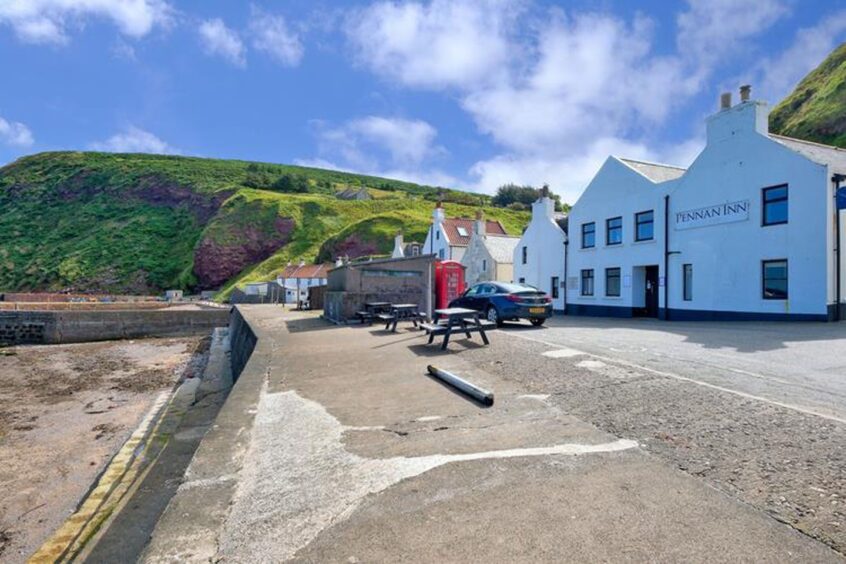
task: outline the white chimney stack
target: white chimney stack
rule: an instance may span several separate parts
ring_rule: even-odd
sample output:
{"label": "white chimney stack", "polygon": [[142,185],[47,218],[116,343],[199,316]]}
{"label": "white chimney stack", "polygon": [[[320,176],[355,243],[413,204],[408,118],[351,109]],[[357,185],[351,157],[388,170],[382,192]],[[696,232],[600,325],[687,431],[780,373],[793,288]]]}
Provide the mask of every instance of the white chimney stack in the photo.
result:
{"label": "white chimney stack", "polygon": [[395,241],[394,248],[392,254],[392,258],[404,258],[404,243],[402,231],[398,231],[395,237]]}
{"label": "white chimney stack", "polygon": [[726,110],[731,108],[732,104],[732,96],[731,92],[721,93],[720,100],[720,110]]}

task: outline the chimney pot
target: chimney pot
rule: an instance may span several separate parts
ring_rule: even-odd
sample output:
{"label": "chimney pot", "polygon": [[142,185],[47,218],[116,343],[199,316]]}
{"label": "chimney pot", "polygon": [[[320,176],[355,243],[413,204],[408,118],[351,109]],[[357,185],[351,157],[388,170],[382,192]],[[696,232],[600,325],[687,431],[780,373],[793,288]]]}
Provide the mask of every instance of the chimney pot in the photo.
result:
{"label": "chimney pot", "polygon": [[745,102],[750,100],[751,90],[751,85],[742,85],[740,88],[740,96],[741,102]]}
{"label": "chimney pot", "polygon": [[730,92],[726,92],[721,94],[720,101],[720,109],[725,110],[731,108],[732,102],[732,96]]}
{"label": "chimney pot", "polygon": [[477,210],[475,216],[476,220],[482,220],[483,216],[483,214],[481,210]]}

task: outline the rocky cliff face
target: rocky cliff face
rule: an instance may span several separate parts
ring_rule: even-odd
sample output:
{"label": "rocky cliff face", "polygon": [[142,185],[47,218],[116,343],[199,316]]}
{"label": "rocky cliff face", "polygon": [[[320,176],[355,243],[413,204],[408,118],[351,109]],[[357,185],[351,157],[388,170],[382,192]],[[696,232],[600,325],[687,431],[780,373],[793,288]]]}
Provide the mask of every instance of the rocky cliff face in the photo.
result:
{"label": "rocky cliff face", "polygon": [[249,266],[267,258],[274,252],[291,241],[291,235],[295,227],[294,219],[287,218],[276,218],[273,233],[265,233],[252,226],[243,227],[227,238],[227,242],[218,242],[207,235],[198,244],[194,253],[194,273],[201,289],[215,289]]}

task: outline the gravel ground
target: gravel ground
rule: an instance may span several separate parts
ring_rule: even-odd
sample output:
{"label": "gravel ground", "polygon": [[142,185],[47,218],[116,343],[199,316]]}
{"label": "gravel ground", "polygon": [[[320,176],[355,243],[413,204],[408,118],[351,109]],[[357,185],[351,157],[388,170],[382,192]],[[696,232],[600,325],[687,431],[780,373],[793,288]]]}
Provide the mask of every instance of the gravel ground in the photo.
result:
{"label": "gravel ground", "polygon": [[160,393],[170,390],[180,379],[201,373],[208,340],[197,338],[153,339],[48,346],[28,346],[0,349],[0,562],[23,562],[74,510],[78,502]]}
{"label": "gravel ground", "polygon": [[477,363],[479,367],[520,383],[539,394],[550,394],[549,400],[573,415],[619,437],[638,440],[648,451],[672,463],[682,470],[739,499],[846,555],[846,425],[765,403],[582,355],[551,359],[541,354],[556,348],[518,338],[506,338],[507,332],[496,332],[491,348],[461,350],[462,357]]}

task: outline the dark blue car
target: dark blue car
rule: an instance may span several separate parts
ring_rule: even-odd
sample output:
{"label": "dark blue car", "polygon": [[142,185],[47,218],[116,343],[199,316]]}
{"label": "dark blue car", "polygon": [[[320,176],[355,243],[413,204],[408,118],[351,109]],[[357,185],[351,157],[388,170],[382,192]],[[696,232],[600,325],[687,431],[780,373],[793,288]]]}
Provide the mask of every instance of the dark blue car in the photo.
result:
{"label": "dark blue car", "polygon": [[500,327],[505,320],[527,319],[535,326],[541,326],[552,313],[552,299],[543,292],[534,287],[523,284],[496,282],[484,282],[471,286],[462,296],[450,302],[449,307],[462,307],[482,312],[488,321],[494,322]]}

